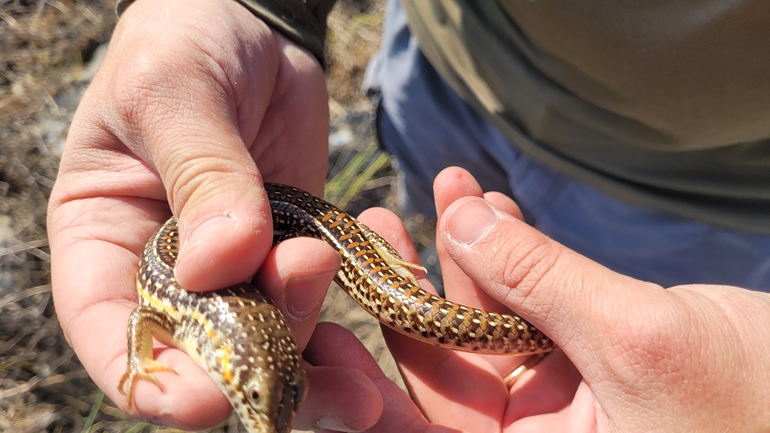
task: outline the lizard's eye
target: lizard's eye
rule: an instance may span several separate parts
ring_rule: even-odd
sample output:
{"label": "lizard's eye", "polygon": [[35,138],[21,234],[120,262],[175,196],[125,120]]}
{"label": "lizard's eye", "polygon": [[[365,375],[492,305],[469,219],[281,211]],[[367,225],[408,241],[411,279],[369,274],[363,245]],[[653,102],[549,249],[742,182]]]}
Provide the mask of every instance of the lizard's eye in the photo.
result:
{"label": "lizard's eye", "polygon": [[249,395],[252,401],[254,402],[258,402],[260,398],[260,393],[258,387],[254,386],[255,387],[251,387],[249,391]]}

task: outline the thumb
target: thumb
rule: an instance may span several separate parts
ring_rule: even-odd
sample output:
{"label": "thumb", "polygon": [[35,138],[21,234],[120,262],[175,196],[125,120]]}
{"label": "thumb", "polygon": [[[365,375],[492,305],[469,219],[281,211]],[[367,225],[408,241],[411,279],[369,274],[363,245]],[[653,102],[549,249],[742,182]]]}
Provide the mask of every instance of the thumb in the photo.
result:
{"label": "thumb", "polygon": [[[122,142],[157,171],[162,181],[172,211],[179,221],[180,250],[175,274],[180,284],[192,290],[216,289],[250,279],[270,249],[272,238],[270,211],[260,173],[248,148],[258,135],[271,100],[280,64],[280,52],[270,30],[237,4],[210,4],[204,12],[177,1],[158,8],[151,2],[137,2],[127,10],[116,33],[115,60],[107,66],[111,72],[105,79],[112,82],[110,100],[115,101],[114,109],[121,114],[122,126],[116,129]],[[244,46],[256,47],[250,53],[260,68],[248,68],[243,58]],[[216,22],[229,32],[219,31]],[[207,19],[201,19],[201,13],[209,14]],[[142,45],[141,53],[134,49]]]}
{"label": "thumb", "polygon": [[167,192],[168,201],[179,222],[180,249],[175,274],[181,285],[192,290],[206,290],[220,288],[250,279],[269,251],[272,243],[272,223],[269,204],[257,166],[233,126],[232,117],[213,114],[198,128],[191,127],[191,119],[178,116],[169,131],[175,131],[184,141],[172,139],[167,135],[155,138],[157,145],[152,148],[153,159]]}
{"label": "thumb", "polygon": [[584,376],[589,375],[599,363],[613,344],[626,339],[625,327],[654,320],[649,312],[654,311],[661,315],[660,303],[665,304],[665,293],[660,287],[618,274],[562,246],[523,222],[495,208],[485,200],[475,197],[465,197],[452,204],[439,221],[439,233],[451,258],[479,287],[544,332],[567,354]]}

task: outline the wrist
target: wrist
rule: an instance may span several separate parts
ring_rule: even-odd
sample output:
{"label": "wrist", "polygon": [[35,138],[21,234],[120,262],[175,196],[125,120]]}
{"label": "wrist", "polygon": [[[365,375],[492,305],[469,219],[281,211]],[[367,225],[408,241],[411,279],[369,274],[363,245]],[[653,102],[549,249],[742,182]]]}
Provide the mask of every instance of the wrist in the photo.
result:
{"label": "wrist", "polygon": [[[319,62],[325,68],[324,44],[326,35],[326,18],[335,0],[323,0],[311,10],[304,1],[298,0],[235,0],[249,12],[292,41],[309,51]],[[128,7],[138,0],[118,0],[115,9],[116,14],[121,17]]]}

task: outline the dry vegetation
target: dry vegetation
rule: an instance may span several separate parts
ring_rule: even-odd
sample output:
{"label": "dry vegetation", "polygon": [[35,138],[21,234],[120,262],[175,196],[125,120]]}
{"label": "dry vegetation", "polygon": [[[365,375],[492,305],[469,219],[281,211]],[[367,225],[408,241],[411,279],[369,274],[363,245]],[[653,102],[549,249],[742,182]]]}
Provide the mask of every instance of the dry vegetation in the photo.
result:
{"label": "dry vegetation", "polygon": [[[0,0],[0,432],[38,432],[105,431],[116,432],[171,431],[131,420],[123,414],[91,382],[64,339],[52,307],[50,289],[50,259],[45,230],[46,202],[56,176],[57,166],[70,121],[84,89],[95,72],[114,23],[111,0]],[[358,90],[365,65],[378,43],[383,0],[361,1],[340,1],[330,20],[330,55],[329,80],[334,141],[338,142],[330,166],[332,200],[343,201],[359,211],[386,198],[391,181],[388,158],[375,149],[372,131],[371,107]],[[339,322],[336,317],[345,317],[348,326],[356,330],[393,376],[394,366],[382,344],[377,325],[335,289],[326,304],[326,317]],[[237,419],[213,431],[238,431]],[[365,191],[356,195],[348,193],[352,189]]]}

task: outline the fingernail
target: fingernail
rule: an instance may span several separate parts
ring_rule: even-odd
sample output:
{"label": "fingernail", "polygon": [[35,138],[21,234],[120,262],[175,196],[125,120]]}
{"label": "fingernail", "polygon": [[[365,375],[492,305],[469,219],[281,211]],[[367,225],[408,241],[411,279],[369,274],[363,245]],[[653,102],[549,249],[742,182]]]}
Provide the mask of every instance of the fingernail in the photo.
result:
{"label": "fingernail", "polygon": [[323,297],[312,296],[311,288],[324,287],[328,287],[336,271],[331,274],[327,272],[309,276],[293,278],[289,279],[286,286],[286,292],[285,296],[288,313],[296,319],[304,319],[316,310],[323,301]]}
{"label": "fingernail", "polygon": [[198,245],[208,243],[213,238],[222,238],[228,232],[233,229],[236,223],[232,218],[225,216],[217,216],[205,221],[195,228],[184,244],[180,246],[180,256],[184,253],[191,251]]}
{"label": "fingernail", "polygon": [[359,431],[348,426],[344,423],[337,417],[330,414],[328,414],[321,417],[316,423],[317,428],[331,430],[335,431],[350,432],[355,432]]}
{"label": "fingernail", "polygon": [[497,221],[497,216],[491,206],[484,199],[476,199],[472,200],[468,200],[460,204],[450,213],[447,225],[449,235],[457,241],[463,244],[471,245],[490,231]]}

